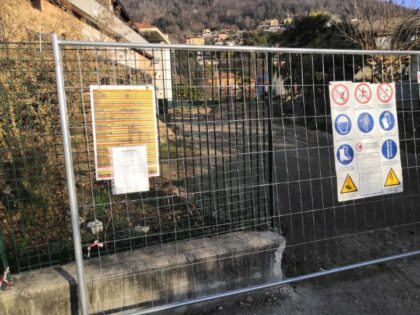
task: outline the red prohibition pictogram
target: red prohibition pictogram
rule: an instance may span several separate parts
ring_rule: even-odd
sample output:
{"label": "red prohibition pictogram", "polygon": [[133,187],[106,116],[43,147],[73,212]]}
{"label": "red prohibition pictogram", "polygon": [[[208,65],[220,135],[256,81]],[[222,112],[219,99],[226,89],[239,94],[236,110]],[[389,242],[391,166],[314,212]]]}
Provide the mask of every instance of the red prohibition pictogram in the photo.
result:
{"label": "red prohibition pictogram", "polygon": [[361,83],[357,85],[355,89],[355,99],[361,104],[365,104],[369,102],[372,96],[372,91],[370,87],[367,83]]}
{"label": "red prohibition pictogram", "polygon": [[383,83],[379,85],[377,89],[377,96],[379,100],[383,103],[388,103],[392,98],[394,93],[391,84],[387,83]]}
{"label": "red prohibition pictogram", "polygon": [[363,144],[360,142],[359,141],[356,145],[356,149],[359,153],[360,152],[363,150]]}
{"label": "red prohibition pictogram", "polygon": [[345,105],[348,101],[350,96],[348,88],[344,85],[342,84],[338,84],[334,86],[334,87],[331,94],[332,99],[336,104],[341,106]]}

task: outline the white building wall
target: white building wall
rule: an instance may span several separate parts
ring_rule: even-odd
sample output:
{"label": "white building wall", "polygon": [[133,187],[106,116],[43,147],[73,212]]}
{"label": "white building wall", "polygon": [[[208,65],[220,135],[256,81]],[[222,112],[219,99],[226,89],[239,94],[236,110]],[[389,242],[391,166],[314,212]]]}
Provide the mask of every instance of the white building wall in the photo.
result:
{"label": "white building wall", "polygon": [[[156,58],[155,64],[146,64],[145,58],[131,49],[124,50],[120,49],[117,53],[111,54],[118,63],[147,72],[155,78],[155,83],[157,90],[157,98],[172,101],[172,92],[170,50],[145,50],[145,52]],[[97,23],[102,17],[107,17],[109,26],[115,34],[123,38],[128,42],[135,43],[149,43],[145,39],[117,17],[109,14],[109,11],[102,5],[94,0],[68,0],[75,10],[81,13],[84,17],[88,17],[92,23]],[[115,41],[110,37],[105,35],[87,24],[85,24],[83,31],[88,40],[95,41],[104,41],[108,42]]]}
{"label": "white building wall", "polygon": [[171,57],[170,50],[166,49],[160,50],[155,50],[150,54],[154,55],[155,62],[154,69],[156,73],[155,79],[156,79],[157,94],[159,99],[165,99],[171,102],[173,98],[172,89],[171,62]]}

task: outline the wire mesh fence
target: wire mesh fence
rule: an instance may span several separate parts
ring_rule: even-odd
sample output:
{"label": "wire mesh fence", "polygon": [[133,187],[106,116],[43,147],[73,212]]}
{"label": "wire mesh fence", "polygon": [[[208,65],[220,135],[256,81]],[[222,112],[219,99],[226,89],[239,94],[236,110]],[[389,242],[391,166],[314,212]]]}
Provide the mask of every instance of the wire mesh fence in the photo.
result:
{"label": "wire mesh fence", "polygon": [[[267,183],[268,131],[268,104],[263,95],[260,100],[255,97],[256,91],[250,92],[250,86],[241,88],[234,86],[234,80],[239,80],[238,76],[232,77],[231,67],[227,66],[230,56],[220,56],[218,69],[200,66],[194,53],[177,51],[171,53],[174,84],[172,88],[173,100],[159,99],[158,123],[161,176],[151,179],[151,192],[123,196],[113,196],[109,182],[97,183],[92,175],[94,164],[92,160],[93,145],[91,115],[88,98],[88,86],[106,81],[115,84],[156,84],[156,78],[146,79],[140,74],[146,72],[147,68],[132,69],[125,64],[126,60],[119,60],[120,49],[88,49],[64,50],[63,61],[70,71],[65,71],[71,129],[73,136],[73,147],[76,158],[75,169],[80,190],[78,196],[83,220],[90,221],[96,219],[106,223],[110,242],[104,235],[107,251],[113,252],[120,249],[131,249],[136,246],[151,246],[187,238],[207,236],[240,229],[266,227],[269,216],[269,187]],[[79,61],[80,80],[72,81],[67,78],[76,70],[69,54],[74,54]],[[263,72],[264,58],[253,58],[247,66],[254,71]],[[145,236],[135,231],[136,226],[147,226],[151,229]],[[102,62],[99,56],[109,56],[115,56],[111,65]],[[90,70],[86,64],[88,56],[98,56]],[[219,81],[227,80],[224,87],[214,81],[226,74],[230,76]],[[255,77],[257,74],[244,74],[240,79],[244,80],[246,75]],[[152,51],[152,55],[160,55],[162,51]],[[86,244],[91,236],[87,233]]]}
{"label": "wire mesh fence", "polygon": [[[98,270],[98,277],[113,278],[106,271],[107,266],[116,266],[133,258],[138,249],[157,257],[173,258],[185,243],[194,251],[210,249],[208,237],[220,238],[227,233],[242,231],[272,231],[286,237],[286,248],[281,262],[285,279],[419,249],[417,238],[420,216],[417,210],[419,199],[419,166],[418,162],[420,109],[418,76],[420,57],[419,53],[381,54],[296,51],[188,48],[129,48],[121,46],[70,45],[62,44],[62,56],[83,248],[86,257],[88,247],[97,240],[104,246],[93,248],[85,267]],[[62,141],[59,135],[59,120],[55,92],[52,57],[49,45],[14,44],[2,46],[0,59],[2,103],[2,186],[0,210],[9,264],[15,272],[73,260],[71,237],[63,164]],[[330,81],[395,82],[404,189],[403,193],[338,203],[328,86]],[[141,85],[150,84],[156,87],[160,176],[150,178],[150,191],[123,195],[113,195],[110,181],[96,181],[90,91],[90,85]],[[199,265],[193,260],[178,263],[172,271],[162,268],[132,272],[147,274],[150,278],[136,294],[143,297],[145,291],[156,292],[148,307],[171,302],[169,273],[182,273],[185,266]],[[269,280],[252,277],[266,265],[257,259],[258,263],[246,265],[231,264],[232,278],[225,290],[235,288],[235,278],[243,277],[242,286],[252,286]],[[131,307],[123,298],[128,293],[121,289],[108,292],[108,299],[119,305],[118,312]],[[241,254],[230,252],[216,261],[217,268]],[[87,225],[97,219],[104,225],[99,232],[93,234]],[[199,268],[192,276],[192,282],[199,283]],[[211,281],[227,281],[217,273]],[[238,243],[248,241],[237,237]],[[91,304],[92,311],[100,311]]]}
{"label": "wire mesh fence", "polygon": [[63,170],[62,149],[58,111],[56,105],[54,65],[50,46],[27,43],[1,43],[0,48],[0,97],[1,101],[0,138],[1,165],[0,170],[0,211],[1,225],[6,249],[3,256],[6,256],[13,272],[18,272],[71,260],[72,256],[72,243],[65,196]]}

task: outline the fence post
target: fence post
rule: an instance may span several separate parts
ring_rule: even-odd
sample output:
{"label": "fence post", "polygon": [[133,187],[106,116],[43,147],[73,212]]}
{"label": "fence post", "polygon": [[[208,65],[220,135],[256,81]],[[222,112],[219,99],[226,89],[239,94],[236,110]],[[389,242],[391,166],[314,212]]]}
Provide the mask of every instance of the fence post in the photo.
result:
{"label": "fence post", "polygon": [[3,267],[2,271],[6,270],[7,266],[8,268],[8,263],[6,249],[4,238],[1,227],[0,225],[0,262],[2,263]]}
{"label": "fence post", "polygon": [[276,227],[274,218],[276,209],[275,198],[275,187],[274,185],[276,180],[275,167],[275,155],[273,141],[273,110],[273,55],[270,51],[267,55],[268,84],[268,118],[269,116],[268,125],[268,161],[268,166],[269,175],[268,173],[269,188],[269,192],[270,212],[272,228],[275,229]]}
{"label": "fence post", "polygon": [[64,78],[62,65],[61,52],[57,36],[55,33],[52,33],[52,44],[55,66],[57,90],[59,106],[61,127],[64,151],[65,165],[70,208],[72,224],[73,239],[75,255],[77,275],[78,284],[79,302],[80,308],[82,315],[88,315],[87,292],[84,276],[84,268],[79,223],[80,225],[77,203],[76,189],[74,175],[70,134],[68,126],[68,119],[64,81]]}

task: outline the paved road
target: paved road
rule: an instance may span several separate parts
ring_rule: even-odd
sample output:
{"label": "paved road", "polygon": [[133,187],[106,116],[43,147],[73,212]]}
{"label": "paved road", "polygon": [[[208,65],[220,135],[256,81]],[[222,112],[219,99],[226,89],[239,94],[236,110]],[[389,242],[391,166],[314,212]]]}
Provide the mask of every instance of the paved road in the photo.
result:
{"label": "paved road", "polygon": [[349,314],[420,314],[420,256],[406,261],[401,260],[390,263],[368,267],[298,283],[293,285],[289,285],[250,295],[227,299],[213,304],[201,305],[189,310],[182,310],[185,314],[208,315],[220,315],[224,314],[241,315],[254,314],[258,315],[291,314],[338,314],[342,315]]}

